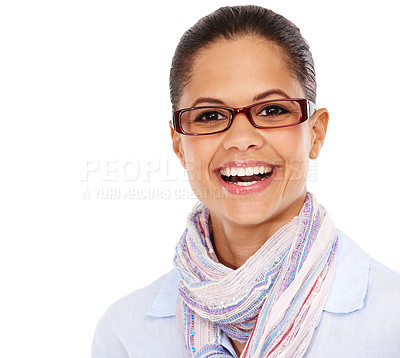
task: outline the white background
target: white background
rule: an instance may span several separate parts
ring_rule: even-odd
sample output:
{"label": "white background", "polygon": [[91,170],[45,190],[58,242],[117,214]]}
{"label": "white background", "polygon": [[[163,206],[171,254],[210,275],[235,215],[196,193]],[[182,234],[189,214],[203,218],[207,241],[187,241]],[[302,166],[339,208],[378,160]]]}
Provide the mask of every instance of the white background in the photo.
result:
{"label": "white background", "polygon": [[93,333],[98,319],[112,302],[134,290],[148,284],[171,268],[175,244],[184,230],[186,216],[193,204],[187,180],[171,149],[168,122],[170,118],[168,83],[169,68],[174,49],[182,33],[202,16],[223,5],[253,3],[263,5],[283,14],[300,27],[314,54],[318,80],[318,105],[329,108],[331,116],[327,140],[318,162],[313,164],[309,188],[328,209],[338,226],[374,257],[391,268],[400,271],[399,248],[399,207],[400,197],[398,160],[399,150],[399,26],[396,2],[382,0],[378,2],[358,1],[161,1],[157,2],[109,1],[9,1],[0,4],[0,68],[1,238],[0,261],[1,282],[0,329],[2,357],[88,357]]}

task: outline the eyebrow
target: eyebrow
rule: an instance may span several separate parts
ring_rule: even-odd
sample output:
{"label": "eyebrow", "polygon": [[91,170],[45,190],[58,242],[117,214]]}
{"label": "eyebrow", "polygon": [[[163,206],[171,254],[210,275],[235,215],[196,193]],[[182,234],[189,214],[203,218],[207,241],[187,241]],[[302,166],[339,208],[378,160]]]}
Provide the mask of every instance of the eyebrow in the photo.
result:
{"label": "eyebrow", "polygon": [[[278,89],[273,89],[261,93],[253,97],[253,102],[256,102],[275,94],[281,95],[281,96],[286,98],[290,98],[286,93]],[[226,105],[223,101],[216,98],[208,97],[201,97],[197,99],[192,103],[191,107],[194,107],[200,103],[214,104],[217,105]]]}
{"label": "eyebrow", "polygon": [[195,107],[197,104],[202,103],[210,103],[220,105],[224,105],[224,102],[218,99],[209,97],[201,97],[196,100],[195,100],[191,106],[191,107]]}
{"label": "eyebrow", "polygon": [[290,98],[286,93],[278,89],[272,89],[259,94],[252,98],[254,102],[267,98],[266,97],[270,96],[274,94],[278,94],[286,98]]}

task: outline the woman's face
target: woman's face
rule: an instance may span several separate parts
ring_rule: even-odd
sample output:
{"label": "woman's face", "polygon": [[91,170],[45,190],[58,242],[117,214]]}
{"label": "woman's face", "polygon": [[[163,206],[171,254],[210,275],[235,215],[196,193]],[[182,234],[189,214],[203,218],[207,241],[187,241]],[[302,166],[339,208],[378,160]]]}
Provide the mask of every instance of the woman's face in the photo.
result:
{"label": "woman's face", "polygon": [[[203,136],[185,136],[173,132],[173,145],[176,153],[187,170],[192,188],[201,202],[209,208],[213,220],[217,220],[238,225],[256,225],[272,223],[278,226],[283,225],[299,212],[304,202],[306,191],[306,183],[309,157],[316,158],[325,134],[328,117],[325,110],[319,110],[309,121],[296,126],[277,129],[258,129],[253,126],[244,114],[237,114],[230,129],[222,133]],[[186,108],[196,106],[218,105],[238,108],[266,100],[281,98],[304,98],[305,94],[300,84],[289,71],[280,49],[272,42],[251,37],[246,37],[234,40],[221,40],[202,50],[194,61],[190,80],[178,104],[178,108]],[[271,174],[254,176],[255,184],[247,185],[226,182],[226,174],[251,174],[264,169],[264,173],[272,170]]]}

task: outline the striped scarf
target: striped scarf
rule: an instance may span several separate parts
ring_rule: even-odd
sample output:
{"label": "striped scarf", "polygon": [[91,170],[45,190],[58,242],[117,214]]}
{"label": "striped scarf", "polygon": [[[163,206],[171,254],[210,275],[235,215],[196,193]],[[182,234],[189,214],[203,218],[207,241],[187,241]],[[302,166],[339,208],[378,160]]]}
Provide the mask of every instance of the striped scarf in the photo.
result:
{"label": "striped scarf", "polygon": [[207,208],[199,202],[188,217],[187,228],[177,246],[174,264],[180,273],[179,296],[177,307],[177,319],[191,357],[199,358],[212,357],[232,357],[221,345],[222,331],[232,339],[247,343],[241,357],[302,357],[307,349],[329,293],[333,279],[337,239],[335,225],[323,207],[318,204],[312,194],[308,193],[300,214],[274,234],[265,244],[238,269],[233,270],[219,263],[214,251],[208,227],[209,213]]}

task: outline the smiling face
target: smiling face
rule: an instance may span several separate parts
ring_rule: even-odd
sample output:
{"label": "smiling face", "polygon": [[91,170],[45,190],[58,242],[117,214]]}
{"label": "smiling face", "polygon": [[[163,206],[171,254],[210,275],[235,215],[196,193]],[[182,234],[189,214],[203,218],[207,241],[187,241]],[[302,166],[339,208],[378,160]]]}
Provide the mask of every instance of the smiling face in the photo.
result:
{"label": "smiling face", "polygon": [[[325,110],[319,110],[306,122],[292,127],[271,129],[256,129],[244,114],[236,115],[230,129],[221,133],[202,136],[188,136],[172,133],[174,150],[187,170],[191,185],[199,200],[209,208],[212,220],[242,226],[269,225],[277,229],[285,224],[298,214],[305,200],[308,165],[308,157],[317,157],[324,138],[328,118]],[[305,98],[304,89],[290,72],[280,48],[272,42],[252,37],[244,37],[233,40],[221,40],[200,51],[193,64],[191,77],[178,104],[178,108],[215,105],[239,108],[258,102],[286,98]]]}

